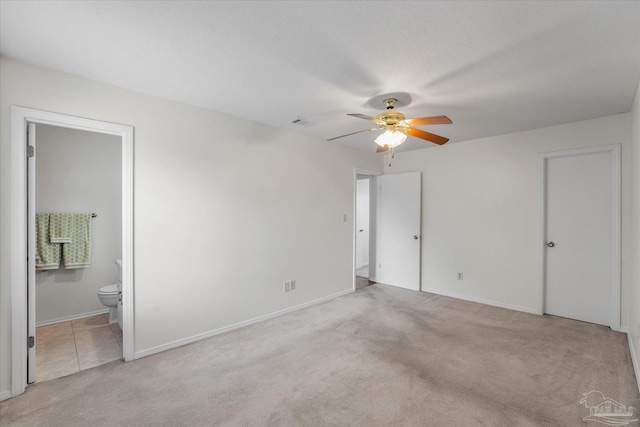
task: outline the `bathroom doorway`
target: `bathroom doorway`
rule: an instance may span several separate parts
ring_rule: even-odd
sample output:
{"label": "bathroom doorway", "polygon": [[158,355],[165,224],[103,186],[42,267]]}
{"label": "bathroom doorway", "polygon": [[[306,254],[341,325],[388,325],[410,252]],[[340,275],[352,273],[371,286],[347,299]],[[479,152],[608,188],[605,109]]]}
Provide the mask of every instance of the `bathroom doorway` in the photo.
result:
{"label": "bathroom doorway", "polygon": [[[34,149],[27,167],[36,169],[29,176],[34,177],[35,185],[30,179],[28,191],[35,190],[31,200],[35,200],[36,229],[43,229],[36,233],[36,262],[29,269],[35,269],[36,355],[35,377],[30,373],[30,381],[41,382],[71,374],[122,358],[122,328],[117,316],[118,306],[114,307],[113,316],[109,316],[110,310],[99,298],[110,304],[117,304],[118,266],[115,261],[122,259],[122,155],[121,140],[119,136],[43,124],[31,125],[29,132],[36,133],[30,144]],[[49,244],[49,221],[74,218],[81,219],[77,225],[90,232],[83,241],[74,236],[75,243]],[[90,246],[89,250],[80,252],[69,249],[81,244]],[[103,289],[115,289],[107,301]],[[87,262],[79,267],[72,262]],[[55,256],[55,262],[45,258]],[[34,213],[29,208],[29,217]]]}
{"label": "bathroom doorway", "polygon": [[[89,270],[64,272],[58,280],[51,277],[41,279],[38,286],[35,271],[35,222],[36,205],[35,176],[35,153],[37,149],[37,126],[46,130],[73,131],[90,132],[99,136],[112,138],[120,154],[119,161],[119,204],[115,214],[104,216],[90,208],[88,212],[98,215],[92,221],[102,219],[105,223],[96,227],[108,227],[109,217],[116,216],[119,223],[119,242],[111,243],[120,247],[122,271],[122,298],[120,307],[122,315],[122,336],[117,355],[127,361],[133,359],[133,169],[133,127],[20,107],[13,106],[11,110],[12,121],[11,132],[12,156],[12,221],[14,225],[11,236],[13,273],[12,288],[12,396],[23,393],[27,385],[37,380],[36,366],[38,346],[42,351],[46,341],[39,343],[36,330],[37,285],[46,296],[43,285],[64,282],[72,287],[75,279],[89,278]],[[57,317],[61,312],[46,314],[52,319],[40,321],[43,327],[70,322],[71,331],[74,332],[73,321],[82,319],[83,324],[76,322],[77,336],[87,341],[100,342],[98,336],[107,332],[107,328],[97,329],[105,325],[111,330],[111,324],[102,325],[107,307],[98,304],[95,310],[84,308],[81,319]],[[93,277],[93,282],[105,280],[113,283],[118,280],[115,260],[109,260],[112,266],[95,268],[101,270],[112,268],[112,272],[101,278]],[[94,260],[100,259],[109,252],[96,247],[92,254]],[[56,293],[52,287],[48,292],[49,297],[56,298]],[[97,363],[94,357],[93,363],[85,360],[84,367]],[[86,329],[87,334],[81,334],[80,329]],[[56,321],[50,325],[44,325],[48,321]],[[64,211],[68,212],[72,209],[64,207]],[[60,155],[56,150],[52,155]],[[66,316],[74,317],[79,313]]]}

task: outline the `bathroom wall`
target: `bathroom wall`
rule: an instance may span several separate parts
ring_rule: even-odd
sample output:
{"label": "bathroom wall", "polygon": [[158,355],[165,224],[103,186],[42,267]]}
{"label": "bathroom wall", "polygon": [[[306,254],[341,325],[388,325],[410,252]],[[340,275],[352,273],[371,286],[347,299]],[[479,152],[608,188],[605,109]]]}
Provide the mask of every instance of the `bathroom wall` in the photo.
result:
{"label": "bathroom wall", "polygon": [[115,136],[45,125],[36,125],[36,213],[64,212],[69,213],[96,213],[97,217],[92,220],[92,258],[90,267],[79,269],[65,269],[62,264],[59,269],[36,272],[36,321],[38,325],[52,323],[93,314],[107,309],[98,299],[96,294],[100,287],[117,282],[117,271],[113,260],[121,258],[121,224],[122,220],[121,205],[121,139]]}

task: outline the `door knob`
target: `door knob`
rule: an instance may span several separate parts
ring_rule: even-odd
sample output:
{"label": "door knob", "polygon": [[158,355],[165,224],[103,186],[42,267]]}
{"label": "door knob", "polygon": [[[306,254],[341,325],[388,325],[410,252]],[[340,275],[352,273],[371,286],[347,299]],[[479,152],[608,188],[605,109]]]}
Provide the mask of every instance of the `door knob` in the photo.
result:
{"label": "door knob", "polygon": [[419,236],[417,235],[415,235],[413,236],[414,240],[418,240],[419,238]]}
{"label": "door knob", "polygon": [[551,248],[555,246],[555,243],[552,241],[551,241],[546,244],[546,245]]}

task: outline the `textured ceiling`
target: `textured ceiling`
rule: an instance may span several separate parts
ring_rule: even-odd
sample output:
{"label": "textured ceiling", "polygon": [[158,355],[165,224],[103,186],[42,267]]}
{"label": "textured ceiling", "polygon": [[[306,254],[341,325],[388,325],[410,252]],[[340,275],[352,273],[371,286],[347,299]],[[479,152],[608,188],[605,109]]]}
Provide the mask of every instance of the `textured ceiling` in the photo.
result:
{"label": "textured ceiling", "polygon": [[[592,1],[514,2],[290,1],[83,1],[0,1],[0,54],[145,93],[208,108],[323,139],[368,128],[370,123],[345,113],[379,114],[383,104],[371,106],[370,100],[386,93],[400,93],[409,104],[399,109],[409,117],[448,115],[455,124],[424,127],[428,131],[449,137],[454,142],[583,120],[629,111],[640,76],[640,2]],[[374,132],[340,139],[339,143],[374,150]],[[410,137],[398,152],[432,145]],[[298,117],[307,124],[291,124]]]}

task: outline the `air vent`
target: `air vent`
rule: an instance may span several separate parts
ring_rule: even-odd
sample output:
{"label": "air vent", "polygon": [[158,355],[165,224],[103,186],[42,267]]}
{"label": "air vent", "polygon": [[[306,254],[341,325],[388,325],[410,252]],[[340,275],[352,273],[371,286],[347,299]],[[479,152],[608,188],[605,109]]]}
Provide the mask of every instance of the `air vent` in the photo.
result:
{"label": "air vent", "polygon": [[306,120],[300,118],[297,118],[290,123],[295,124],[301,126],[309,126],[313,124],[313,123]]}

